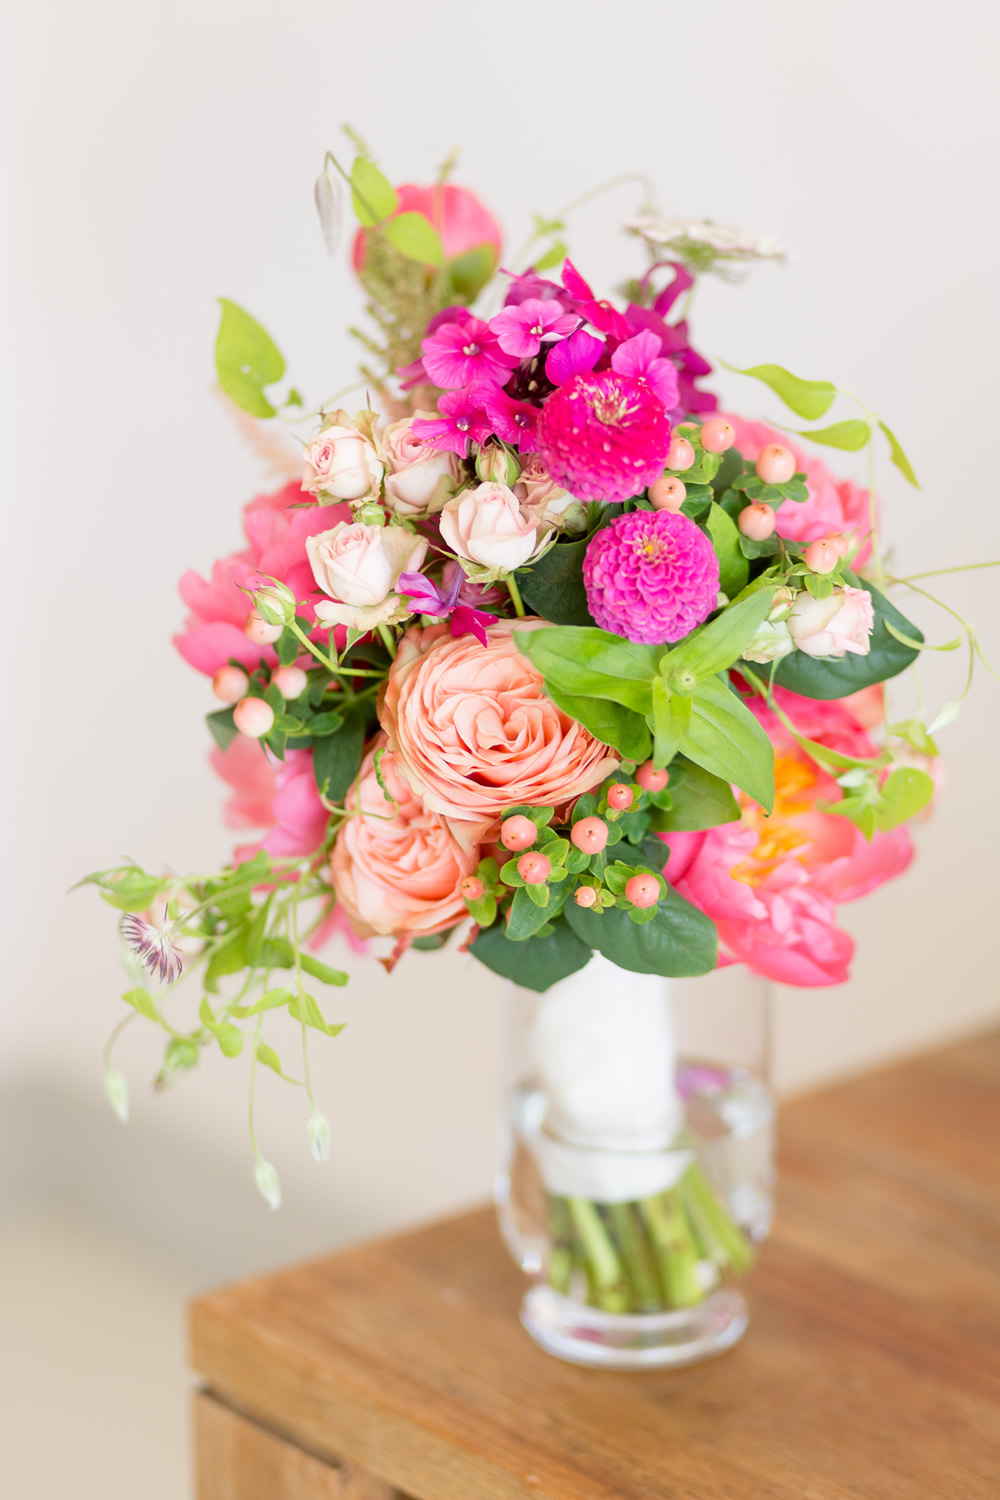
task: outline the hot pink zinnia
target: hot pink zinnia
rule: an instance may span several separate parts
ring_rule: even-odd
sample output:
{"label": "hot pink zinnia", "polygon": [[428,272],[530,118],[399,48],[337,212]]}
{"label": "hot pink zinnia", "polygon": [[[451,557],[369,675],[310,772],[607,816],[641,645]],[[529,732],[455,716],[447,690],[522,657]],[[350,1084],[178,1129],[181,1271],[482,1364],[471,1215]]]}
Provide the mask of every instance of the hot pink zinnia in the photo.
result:
{"label": "hot pink zinnia", "polygon": [[664,406],[647,384],[613,370],[577,374],[556,390],[542,406],[538,424],[537,447],[549,475],[579,500],[621,501],[633,497],[662,475],[670,442],[670,426]]}
{"label": "hot pink zinnia", "polygon": [[680,513],[661,511],[638,511],[619,517],[595,534],[585,553],[583,573],[590,613],[600,627],[638,643],[674,643],[689,633],[715,609],[719,587],[719,564],[710,541],[690,519]]}

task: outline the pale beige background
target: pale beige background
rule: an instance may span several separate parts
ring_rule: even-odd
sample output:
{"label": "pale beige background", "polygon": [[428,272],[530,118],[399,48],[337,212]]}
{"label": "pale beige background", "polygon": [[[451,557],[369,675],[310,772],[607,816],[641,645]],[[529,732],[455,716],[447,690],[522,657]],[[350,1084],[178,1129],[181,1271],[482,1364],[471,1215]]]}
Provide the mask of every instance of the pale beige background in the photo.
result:
{"label": "pale beige background", "polygon": [[[317,400],[350,380],[356,354],[344,331],[360,304],[344,259],[326,259],[310,203],[313,177],[345,118],[371,138],[392,177],[426,179],[454,144],[465,148],[457,179],[477,186],[519,242],[531,211],[548,212],[599,181],[634,167],[655,179],[664,208],[778,232],[796,252],[788,268],[759,270],[741,289],[706,283],[695,306],[698,347],[741,365],[769,359],[860,391],[902,435],[925,486],[916,495],[882,462],[886,517],[899,568],[912,571],[1000,554],[995,482],[987,477],[997,403],[996,9],[985,4],[863,3],[542,4],[260,3],[53,3],[7,7],[3,20],[2,355],[6,777],[4,1001],[0,1002],[0,1206],[24,1211],[2,1268],[27,1351],[37,1350],[25,1308],[49,1309],[53,1366],[80,1370],[77,1399],[102,1391],[88,1462],[109,1495],[140,1493],[133,1474],[104,1460],[129,1392],[153,1421],[157,1377],[83,1319],[75,1355],[59,1353],[67,1302],[102,1307],[107,1328],[133,1327],[143,1305],[170,1361],[178,1289],[481,1198],[490,1177],[501,985],[470,960],[413,958],[392,979],[352,959],[353,984],[334,1008],[351,1028],[316,1056],[317,1089],[333,1122],[332,1164],[321,1170],[306,1158],[302,1106],[276,1086],[262,1090],[261,1136],[284,1181],[288,1212],[269,1217],[250,1186],[242,1064],[218,1062],[159,1102],[147,1093],[157,1047],[140,1034],[121,1053],[136,1103],[129,1133],[101,1113],[99,1049],[119,1010],[113,919],[91,893],[63,894],[80,873],[125,853],[178,868],[210,868],[228,849],[201,714],[212,706],[206,684],[173,655],[168,634],[182,619],[175,579],[238,544],[238,508],[263,481],[210,391],[217,294],[246,303],[278,337],[297,385]],[[982,674],[971,702],[942,738],[951,764],[949,791],[909,876],[844,914],[860,950],[850,985],[777,997],[777,1079],[790,1090],[960,1032],[1000,1015],[995,959],[999,688]],[[623,188],[573,220],[572,251],[602,291],[639,257],[615,232],[637,196]],[[944,597],[975,620],[1000,658],[997,574],[944,580]],[[925,674],[932,703],[955,696],[964,668],[957,654],[934,660]],[[744,412],[782,416],[752,384],[725,376],[718,386]],[[936,642],[954,633],[947,616],[925,607],[912,612]],[[22,1399],[44,1373],[20,1356],[11,1377]],[[67,1493],[53,1468],[18,1495]],[[178,1493],[169,1464],[155,1466],[167,1493]],[[30,1301],[28,1272],[46,1277]]]}

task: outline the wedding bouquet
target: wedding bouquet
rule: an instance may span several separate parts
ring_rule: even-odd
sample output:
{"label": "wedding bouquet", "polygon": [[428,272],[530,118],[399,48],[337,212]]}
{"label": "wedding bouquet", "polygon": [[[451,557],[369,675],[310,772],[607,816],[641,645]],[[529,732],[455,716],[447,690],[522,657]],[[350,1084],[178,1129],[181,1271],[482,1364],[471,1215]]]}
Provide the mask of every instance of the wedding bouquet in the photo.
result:
{"label": "wedding bouquet", "polygon": [[[450,183],[394,189],[363,151],[347,174],[330,158],[316,188],[323,233],[335,247],[343,176],[359,224],[352,260],[369,299],[360,410],[329,401],[309,413],[295,389],[278,395],[286,364],[270,336],[246,311],[224,300],[215,357],[220,385],[259,441],[264,421],[303,426],[303,450],[282,487],[247,504],[241,549],[179,585],[190,616],[175,644],[224,705],[208,715],[214,768],[230,787],[229,822],[259,832],[216,874],[183,877],[124,864],[87,877],[117,910],[134,981],[120,1029],[141,1014],[166,1034],[160,1085],[190,1070],[215,1046],[228,1056],[286,1073],[264,1026],[285,1010],[300,1029],[312,1150],[325,1157],[330,1133],[309,1089],[307,1033],[338,1033],[315,991],[347,980],[317,954],[331,934],[393,940],[386,966],[450,941],[495,972],[539,993],[581,971],[595,953],[634,976],[696,976],[734,960],[785,984],[830,985],[846,978],[854,945],[837,924],[837,908],[904,870],[913,851],[905,823],[927,810],[936,787],[936,732],[958,709],[888,721],[884,683],[915,663],[924,638],[890,601],[881,552],[875,491],[837,478],[797,440],[873,456],[879,442],[910,484],[917,481],[896,436],[871,410],[793,434],[719,410],[686,317],[696,278],[781,253],[773,241],[646,213],[626,225],[650,259],[617,300],[600,297],[566,253],[564,216],[540,221],[524,255],[501,268],[499,227],[475,195]],[[820,423],[842,394],[834,385],[763,363],[741,373],[763,383],[798,418]],[[702,1182],[688,1180],[686,1226],[721,1266],[741,1263],[744,1246]],[[277,1205],[277,1176],[254,1143],[257,1185]],[[108,1050],[106,1086],[123,1118],[126,1090]],[[669,1194],[644,1225],[662,1249]],[[174,1007],[180,984],[194,980],[190,1015]],[[963,620],[972,661],[979,644]]]}

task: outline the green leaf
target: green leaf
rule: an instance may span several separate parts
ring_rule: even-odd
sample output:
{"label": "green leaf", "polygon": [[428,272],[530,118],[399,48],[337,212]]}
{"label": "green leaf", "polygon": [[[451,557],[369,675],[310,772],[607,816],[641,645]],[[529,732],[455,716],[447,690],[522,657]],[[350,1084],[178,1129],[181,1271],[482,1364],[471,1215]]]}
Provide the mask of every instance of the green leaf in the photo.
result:
{"label": "green leaf", "polygon": [[265,329],[248,313],[235,303],[225,298],[219,298],[222,314],[215,347],[215,363],[219,382],[225,392],[240,409],[256,417],[267,418],[274,416],[276,409],[264,394],[264,388],[281,379],[285,371],[284,358]]}
{"label": "green leaf", "polygon": [[662,647],[637,644],[595,627],[556,627],[517,631],[514,638],[520,650],[528,656],[555,690],[574,695],[609,699],[642,714],[648,714],[652,708],[651,685],[657,674]]}
{"label": "green leaf", "polygon": [[890,621],[886,619],[884,623],[886,629],[897,641],[917,651],[930,651],[949,652],[955,650],[961,645],[963,637],[960,635],[940,645],[934,645],[910,637],[900,630]]}
{"label": "green leaf", "polygon": [[413,950],[420,951],[435,951],[445,946],[455,928],[451,928],[445,931],[420,937],[414,938],[410,945]]}
{"label": "green leaf", "polygon": [[583,561],[590,537],[568,542],[560,541],[528,568],[517,570],[514,576],[523,598],[540,617],[557,626],[593,626],[593,621],[588,607],[582,572]]}
{"label": "green leaf", "polygon": [[206,715],[206,722],[212,735],[221,750],[225,751],[238,732],[234,720],[234,705]]}
{"label": "green leaf", "polygon": [[922,642],[922,632],[902,615],[871,583],[845,570],[843,579],[851,586],[866,589],[871,595],[875,618],[867,656],[848,653],[842,658],[814,658],[801,651],[792,652],[778,663],[774,678],[779,685],[809,698],[828,700],[845,697],[861,689],[896,676],[917,659],[917,649],[898,640],[886,629],[887,621],[912,640]]}
{"label": "green leaf", "polygon": [[279,1055],[268,1045],[258,1038],[256,1049],[256,1056],[259,1062],[271,1069],[285,1081],[296,1084],[300,1081],[286,1075],[282,1070]]}
{"label": "green leaf", "polygon": [[762,381],[796,414],[807,420],[816,420],[825,415],[836,395],[836,387],[828,381],[811,381],[801,379],[777,364],[762,364],[742,370],[720,359],[724,367],[734,372]]}
{"label": "green leaf", "polygon": [[268,895],[264,902],[258,907],[248,927],[247,940],[247,962],[252,966],[256,962],[264,937],[272,900],[272,896]]}
{"label": "green leaf", "polygon": [[745,587],[749,574],[749,564],[740,547],[740,532],[731,517],[718,504],[713,504],[708,511],[707,527],[720,567],[720,588],[732,599]]}
{"label": "green leaf", "polygon": [[444,254],[440,238],[435,228],[421,213],[408,211],[397,215],[386,224],[383,232],[389,243],[405,257],[426,266],[439,267],[444,264]]}
{"label": "green leaf", "polygon": [[234,1005],[230,1007],[231,1013],[239,1019],[245,1019],[275,1008],[280,1008],[288,1004],[293,999],[293,991],[285,987],[275,987],[267,990],[253,1005],[246,1007]]}
{"label": "green leaf", "polygon": [[[560,911],[566,896],[565,889],[548,889],[544,886],[522,886],[516,891],[510,910],[510,919],[506,926],[506,941],[519,942],[534,936],[545,923],[551,921]],[[544,901],[537,901],[540,893]]]}
{"label": "green leaf", "polygon": [[584,967],[591,957],[591,947],[583,942],[562,920],[556,920],[549,935],[533,937],[523,942],[513,942],[508,939],[501,922],[479,933],[470,949],[471,954],[491,970],[525,988],[542,993],[553,984]]}
{"label": "green leaf", "polygon": [[241,1052],[244,1040],[244,1035],[240,1028],[227,1022],[220,1022],[212,1025],[208,1028],[212,1033],[226,1057],[236,1057]]}
{"label": "green leaf", "polygon": [[298,639],[291,630],[286,628],[274,647],[280,665],[292,665],[302,649]]}
{"label": "green leaf", "polygon": [[758,721],[741,700],[722,679],[715,677],[701,681],[692,696],[691,724],[680,745],[681,752],[697,764],[727,782],[737,785],[770,813],[774,797],[773,749],[770,740]]}
{"label": "green leaf", "polygon": [[774,590],[770,586],[758,589],[727,607],[713,622],[700,628],[686,641],[666,654],[659,665],[668,678],[675,671],[691,671],[700,679],[710,679],[736,662],[745,646],[750,642],[771,608]]}
{"label": "green leaf", "polygon": [[662,769],[672,760],[690,726],[692,707],[690,695],[671,695],[663,678],[657,676],[652,685],[653,762],[656,769]]}
{"label": "green leaf", "polygon": [[668,977],[685,977],[703,974],[715,968],[717,961],[717,934],[713,921],[668,886],[665,894],[658,903],[652,920],[642,924],[632,923],[628,909],[615,907],[601,913],[569,903],[565,910],[567,921],[579,938],[621,967],[634,972],[659,974]]}
{"label": "green leaf", "polygon": [[[248,925],[243,925],[224,938],[211,957],[205,972],[205,987],[214,991],[218,978],[240,971],[247,963]],[[266,944],[262,944],[262,952]]]}
{"label": "green leaf", "polygon": [[485,244],[476,247],[449,261],[448,272],[455,295],[466,303],[471,303],[490,279],[496,265],[496,251],[492,245]]}
{"label": "green leaf", "polygon": [[363,713],[355,709],[346,711],[342,727],[333,734],[324,736],[316,742],[313,752],[314,777],[319,790],[332,802],[340,802],[347,793],[359,770],[365,735],[365,723]]}
{"label": "green leaf", "polygon": [[740,810],[728,782],[679,755],[671,762],[669,788],[672,806],[668,809],[653,811],[653,826],[660,832],[703,830],[740,820]]}
{"label": "green leaf", "polygon": [[853,452],[858,451],[866,446],[871,436],[871,430],[867,422],[859,419],[852,419],[839,422],[820,429],[798,430],[796,434],[819,444]]}
{"label": "green leaf", "polygon": [[341,728],[344,722],[344,717],[337,711],[325,711],[315,715],[307,724],[307,733],[314,737],[319,738],[332,734]]}
{"label": "green leaf", "polygon": [[891,772],[882,786],[880,798],[875,810],[876,825],[879,830],[888,831],[903,823],[921,811],[931,800],[934,794],[934,783],[932,777],[924,771],[909,767],[901,767]]}
{"label": "green leaf", "polygon": [[398,203],[396,191],[373,163],[361,155],[353,162],[351,174],[353,212],[364,227],[370,227],[387,218],[396,210]]}
{"label": "green leaf", "polygon": [[909,460],[894,434],[885,423],[879,420],[878,425],[881,430],[888,440],[890,448],[890,458],[906,479],[912,486],[919,489],[920,486]]}
{"label": "green leaf", "polygon": [[557,239],[550,247],[534,264],[534,271],[539,272],[552,268],[565,260],[569,249],[563,240]]}
{"label": "green leaf", "polygon": [[148,1019],[160,1025],[160,1017],[153,999],[149,992],[140,986],[122,994],[122,1000]]}
{"label": "green leaf", "polygon": [[644,718],[633,711],[604,699],[582,697],[561,693],[549,686],[548,695],[562,711],[580,723],[602,743],[611,746],[624,758],[641,762],[647,759],[651,753],[652,743]]}
{"label": "green leaf", "polygon": [[159,878],[150,876],[139,870],[130,870],[120,877],[89,878],[80,884],[93,883],[99,886],[102,899],[117,910],[136,913],[146,911],[166,887],[166,882]]}
{"label": "green leaf", "polygon": [[304,991],[301,997],[294,995],[289,1006],[289,1013],[294,1019],[305,1022],[307,1026],[314,1028],[331,1037],[338,1035],[344,1028],[344,1024],[331,1024],[325,1020],[314,997]]}

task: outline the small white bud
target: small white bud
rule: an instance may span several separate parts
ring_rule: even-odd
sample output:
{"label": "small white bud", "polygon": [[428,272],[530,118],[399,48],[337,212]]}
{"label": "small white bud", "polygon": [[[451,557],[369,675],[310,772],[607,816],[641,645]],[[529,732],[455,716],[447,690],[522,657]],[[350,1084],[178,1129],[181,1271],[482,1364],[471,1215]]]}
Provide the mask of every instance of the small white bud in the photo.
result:
{"label": "small white bud", "polygon": [[104,1074],[104,1090],[107,1098],[114,1112],[123,1125],[128,1122],[129,1114],[129,1103],[127,1082],[123,1074],[117,1069],[109,1065]]}
{"label": "small white bud", "polygon": [[340,242],[343,217],[342,209],[343,193],[340,181],[325,170],[317,179],[314,188],[314,197],[326,250],[332,256],[336,251]]}
{"label": "small white bud", "polygon": [[307,1126],[307,1136],[314,1159],[318,1162],[325,1162],[329,1160],[330,1128],[328,1120],[320,1112],[315,1112],[311,1117]]}
{"label": "small white bud", "polygon": [[260,1158],[255,1165],[254,1174],[257,1188],[271,1209],[276,1210],[281,1206],[281,1195],[280,1182],[275,1168],[269,1163]]}

